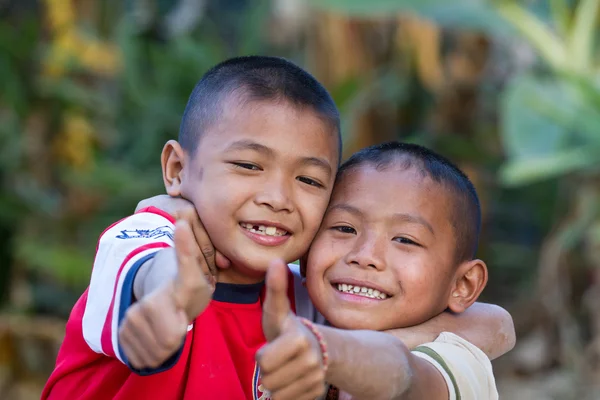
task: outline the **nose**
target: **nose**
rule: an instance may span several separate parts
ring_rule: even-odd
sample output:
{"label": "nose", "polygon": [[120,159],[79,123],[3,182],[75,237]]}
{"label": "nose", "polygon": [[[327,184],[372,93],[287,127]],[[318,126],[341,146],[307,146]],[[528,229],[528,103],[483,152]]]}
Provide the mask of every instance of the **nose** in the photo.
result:
{"label": "nose", "polygon": [[275,212],[293,212],[295,208],[292,198],[292,186],[290,182],[282,176],[273,176],[266,179],[262,188],[255,196],[255,203],[260,206],[266,206]]}
{"label": "nose", "polygon": [[385,242],[387,239],[382,235],[378,235],[365,233],[365,234],[358,237],[351,251],[346,255],[346,263],[351,266],[353,265],[362,268],[373,268],[379,270],[385,269]]}

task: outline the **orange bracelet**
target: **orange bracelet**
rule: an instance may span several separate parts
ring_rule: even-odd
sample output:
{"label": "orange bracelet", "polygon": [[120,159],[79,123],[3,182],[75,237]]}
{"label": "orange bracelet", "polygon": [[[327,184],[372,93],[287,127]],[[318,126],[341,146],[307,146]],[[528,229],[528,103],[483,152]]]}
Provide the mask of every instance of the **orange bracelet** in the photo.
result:
{"label": "orange bracelet", "polygon": [[307,327],[316,338],[320,347],[321,352],[322,356],[323,368],[323,372],[327,371],[329,360],[326,342],[321,332],[317,328],[315,324],[309,320],[305,318],[299,317],[300,321]]}

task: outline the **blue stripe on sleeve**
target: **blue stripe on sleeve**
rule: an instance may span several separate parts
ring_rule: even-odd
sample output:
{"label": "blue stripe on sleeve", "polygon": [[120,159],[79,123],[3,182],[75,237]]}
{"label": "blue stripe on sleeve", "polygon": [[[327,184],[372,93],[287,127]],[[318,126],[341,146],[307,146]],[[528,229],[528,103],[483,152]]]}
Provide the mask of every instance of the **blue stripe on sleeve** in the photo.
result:
{"label": "blue stripe on sleeve", "polygon": [[[143,264],[153,258],[158,252],[158,251],[145,256],[138,260],[130,269],[125,277],[122,289],[118,320],[118,326],[120,327],[123,322],[127,310],[134,302],[133,289],[135,276]],[[147,376],[163,372],[171,368],[178,362],[183,350],[183,343],[177,352],[175,353],[160,366],[156,368],[150,368],[136,369],[131,365],[124,352],[120,342],[118,343],[119,351],[124,364],[133,372],[142,376]]]}

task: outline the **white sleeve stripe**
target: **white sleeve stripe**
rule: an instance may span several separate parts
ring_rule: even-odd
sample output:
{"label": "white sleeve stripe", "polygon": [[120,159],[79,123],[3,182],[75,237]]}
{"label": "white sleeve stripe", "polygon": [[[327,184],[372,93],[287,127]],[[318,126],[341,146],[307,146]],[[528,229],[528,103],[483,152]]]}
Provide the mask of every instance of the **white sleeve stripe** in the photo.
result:
{"label": "white sleeve stripe", "polygon": [[324,316],[317,311],[311,301],[306,287],[303,282],[303,279],[300,273],[299,265],[293,264],[289,264],[288,266],[293,275],[294,289],[294,298],[296,314],[297,315],[318,324],[325,325],[326,323]]}
{"label": "white sleeve stripe", "polygon": [[104,333],[104,342],[105,346],[103,350],[103,331],[105,326],[111,331],[114,324],[111,317],[117,317],[110,311],[112,302],[114,312],[115,298],[115,289],[123,275],[127,275],[128,269],[132,264],[133,259],[128,261],[124,267],[123,262],[137,250],[150,244],[162,243],[168,246],[173,246],[173,224],[166,218],[160,215],[151,213],[138,213],[121,221],[104,232],[100,239],[92,273],[82,324],[83,336],[90,349],[97,353],[113,355],[111,332]]}

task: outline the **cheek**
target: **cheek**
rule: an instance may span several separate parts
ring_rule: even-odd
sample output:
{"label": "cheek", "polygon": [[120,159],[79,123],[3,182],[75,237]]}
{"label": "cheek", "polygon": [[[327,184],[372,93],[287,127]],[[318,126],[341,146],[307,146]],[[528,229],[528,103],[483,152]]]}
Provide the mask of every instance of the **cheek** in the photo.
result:
{"label": "cheek", "polygon": [[328,196],[302,196],[295,200],[303,222],[303,226],[306,233],[313,239],[317,233],[320,226],[328,204],[329,198]]}
{"label": "cheek", "polygon": [[336,264],[344,257],[347,252],[342,242],[331,237],[329,231],[321,231],[315,239],[309,251],[307,265],[307,279],[312,279],[321,280],[326,273],[328,269]]}
{"label": "cheek", "polygon": [[[405,301],[415,304],[415,303],[427,306],[432,302],[438,303],[439,298],[444,298],[447,286],[448,277],[445,272],[444,265],[430,261],[428,262],[421,260],[413,260],[413,262],[408,264],[404,264],[402,268],[397,270],[396,278],[401,284]],[[426,292],[427,296],[422,295]]]}

